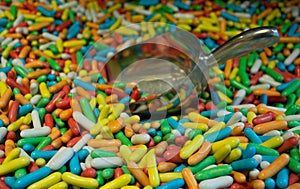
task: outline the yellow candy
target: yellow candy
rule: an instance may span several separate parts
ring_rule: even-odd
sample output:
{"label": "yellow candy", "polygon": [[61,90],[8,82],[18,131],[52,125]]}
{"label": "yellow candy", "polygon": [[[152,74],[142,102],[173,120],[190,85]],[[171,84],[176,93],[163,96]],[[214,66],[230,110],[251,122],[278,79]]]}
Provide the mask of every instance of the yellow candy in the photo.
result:
{"label": "yellow candy", "polygon": [[33,14],[23,14],[25,19],[34,20],[36,19],[37,15]]}
{"label": "yellow candy", "polygon": [[111,181],[107,183],[103,186],[98,189],[105,189],[120,188],[127,185],[131,180],[132,178],[133,177],[129,174],[124,174]]}
{"label": "yellow candy", "polygon": [[29,102],[32,97],[32,94],[29,94],[29,93],[24,96]]}
{"label": "yellow candy", "polygon": [[67,41],[63,43],[63,47],[69,48],[72,47],[81,46],[86,44],[86,41],[84,40],[74,40],[70,41]]}
{"label": "yellow candy", "polygon": [[224,145],[221,149],[220,147],[213,155],[215,157],[216,161],[216,163],[220,163],[221,162],[230,154],[231,150],[231,148],[229,144]]}
{"label": "yellow candy", "polygon": [[280,136],[275,136],[270,139],[266,141],[259,145],[264,146],[270,148],[275,148],[280,146],[284,141],[282,137]]}
{"label": "yellow candy", "polygon": [[37,22],[54,22],[54,18],[50,17],[36,17],[35,20]]}
{"label": "yellow candy", "polygon": [[202,24],[198,26],[200,30],[207,31],[215,32],[219,32],[220,30],[220,28],[218,27],[207,24]]}
{"label": "yellow candy", "polygon": [[178,24],[184,24],[191,25],[193,23],[193,19],[189,18],[181,18],[178,20]]}
{"label": "yellow candy", "polygon": [[14,122],[12,122],[9,126],[8,124],[7,130],[10,131],[14,131],[18,130],[21,125],[22,123],[23,125],[24,116],[21,117],[17,120]]}
{"label": "yellow candy", "polygon": [[274,61],[269,61],[268,67],[272,69],[274,69],[277,63],[277,62],[273,60]]}
{"label": "yellow candy", "polygon": [[113,10],[117,10],[120,9],[122,5],[119,3],[117,4],[116,4],[112,6],[107,9],[107,13],[108,11],[109,13],[115,11]]}
{"label": "yellow candy", "polygon": [[6,91],[7,87],[6,83],[4,81],[0,81],[0,94],[2,97],[5,91]]}
{"label": "yellow candy", "polygon": [[228,104],[232,103],[232,99],[230,98],[226,95],[220,91],[217,91],[218,97],[219,95],[220,100],[225,100]]}
{"label": "yellow candy", "polygon": [[20,157],[16,159],[12,160],[5,164],[0,165],[0,176],[5,175],[12,172],[16,171],[18,169],[23,168],[29,165],[30,161],[30,158],[26,156],[21,156],[23,157]]}
{"label": "yellow candy", "polygon": [[129,161],[137,162],[142,159],[142,158],[147,152],[147,147],[144,145],[139,146],[135,151],[133,151],[129,157]]}
{"label": "yellow candy", "polygon": [[242,154],[242,152],[240,148],[236,148],[232,150],[231,150],[230,154],[226,157],[224,161],[227,163],[231,163],[231,162],[236,160],[240,158]]}
{"label": "yellow candy", "polygon": [[192,112],[188,114],[188,118],[192,121],[194,122],[198,122],[200,120],[204,120],[208,121],[209,119],[203,116],[198,113],[194,112]]}
{"label": "yellow candy", "polygon": [[256,114],[254,112],[250,111],[247,113],[247,119],[248,123],[253,124],[252,121],[256,116]]}
{"label": "yellow candy", "polygon": [[168,182],[175,179],[179,178],[183,178],[182,173],[180,172],[170,172],[166,173],[161,173],[160,172],[159,177],[161,181],[162,182]]}
{"label": "yellow candy", "polygon": [[193,140],[189,143],[183,146],[183,147],[180,151],[180,157],[183,159],[187,159],[189,157],[200,148],[204,140],[204,139],[203,135],[197,135],[197,136],[193,138]]}
{"label": "yellow candy", "polygon": [[156,160],[156,156],[154,150],[155,149],[151,149],[148,153],[147,158],[147,165],[149,178],[150,184],[152,187],[156,187],[159,186],[160,182],[160,180],[157,167]]}
{"label": "yellow candy", "polygon": [[[130,186],[124,186],[120,188],[122,189],[139,189],[139,187],[137,186],[132,186],[134,185]],[[145,187],[143,188],[145,189]]]}
{"label": "yellow candy", "polygon": [[159,20],[161,18],[161,14],[157,14],[155,15],[149,19],[149,22],[151,22]]}
{"label": "yellow candy", "polygon": [[110,106],[109,105],[105,105],[101,110],[100,115],[98,119],[98,121],[103,119],[107,118],[108,115],[110,111]]}
{"label": "yellow candy", "polygon": [[40,167],[41,167],[45,166],[46,162],[46,160],[42,158],[38,158],[37,160],[36,158],[36,164]]}
{"label": "yellow candy", "polygon": [[64,10],[62,14],[61,19],[64,21],[68,19],[69,9],[67,8],[65,9]]}
{"label": "yellow candy", "polygon": [[51,3],[53,10],[55,10],[56,11],[58,7],[56,1],[57,0],[52,0]]}
{"label": "yellow candy", "polygon": [[235,36],[242,32],[241,30],[237,30],[235,31],[225,31],[225,34],[230,37]]}
{"label": "yellow candy", "polygon": [[229,79],[235,79],[239,70],[238,68],[233,68],[233,69],[229,76]]}
{"label": "yellow candy", "polygon": [[125,145],[121,145],[120,148],[120,153],[126,162],[129,162],[129,157],[130,157],[132,153],[129,147]]}
{"label": "yellow candy", "polygon": [[244,150],[247,148],[248,143],[240,143],[239,146],[240,147]]}
{"label": "yellow candy", "polygon": [[23,123],[28,125],[29,124],[31,123],[32,119],[31,113],[28,113],[24,118]]}
{"label": "yellow candy", "polygon": [[2,31],[0,35],[1,36],[5,36],[8,32],[9,31],[5,29],[5,30]]}
{"label": "yellow candy", "polygon": [[98,187],[99,184],[97,180],[96,179],[84,177],[76,175],[70,172],[66,172],[62,174],[62,180],[69,184],[74,185],[79,187],[88,188],[94,188]]}
{"label": "yellow candy", "polygon": [[8,10],[7,9],[4,13],[6,17],[10,20],[14,20],[14,15]]}
{"label": "yellow candy", "polygon": [[53,173],[46,177],[40,180],[39,181],[32,184],[27,188],[29,189],[33,189],[48,188],[56,184],[61,181],[61,175],[63,175],[59,172],[54,172],[56,173]]}
{"label": "yellow candy", "polygon": [[217,123],[210,128],[209,130],[204,133],[205,134],[207,134],[215,132],[220,130],[224,128],[225,128],[225,123],[223,122],[219,122]]}
{"label": "yellow candy", "polygon": [[140,121],[140,117],[138,115],[134,115],[128,118],[124,121],[126,125],[127,124],[131,124],[138,123]]}
{"label": "yellow candy", "polygon": [[122,19],[118,18],[114,24],[109,28],[109,31],[113,31],[117,29],[120,25],[122,21]]}
{"label": "yellow candy", "polygon": [[295,105],[300,105],[300,97],[296,100]]}
{"label": "yellow candy", "polygon": [[8,47],[3,51],[2,56],[5,58],[7,58],[10,52],[13,48],[13,46],[9,45],[10,46],[6,46]]}
{"label": "yellow candy", "polygon": [[5,164],[18,157],[19,157],[19,156],[21,152],[20,148],[15,148],[11,151],[10,151],[8,155],[4,160],[2,164]]}
{"label": "yellow candy", "polygon": [[212,148],[211,152],[214,153],[220,149],[225,145],[228,144],[232,149],[236,147],[240,144],[240,142],[239,138],[231,137],[230,138],[224,139],[219,141],[212,144]]}
{"label": "yellow candy", "polygon": [[48,188],[49,189],[67,189],[68,188],[68,184],[66,182],[62,181],[63,182],[60,182]]}
{"label": "yellow candy", "polygon": [[39,89],[42,96],[43,97],[50,98],[51,97],[51,93],[49,91],[47,86],[45,82],[42,82],[41,84],[40,82]]}
{"label": "yellow candy", "polygon": [[186,122],[181,125],[185,128],[185,129],[190,128],[194,130],[195,129],[199,129],[203,131],[206,131],[208,128],[207,124],[201,123]]}
{"label": "yellow candy", "polygon": [[[60,39],[56,41],[56,45],[59,52],[62,53],[63,51],[63,43],[61,39]],[[68,60],[65,62],[69,61],[70,63],[72,62]]]}
{"label": "yellow candy", "polygon": [[191,26],[190,26],[186,24],[178,24],[177,26],[182,29],[189,31],[191,31]]}

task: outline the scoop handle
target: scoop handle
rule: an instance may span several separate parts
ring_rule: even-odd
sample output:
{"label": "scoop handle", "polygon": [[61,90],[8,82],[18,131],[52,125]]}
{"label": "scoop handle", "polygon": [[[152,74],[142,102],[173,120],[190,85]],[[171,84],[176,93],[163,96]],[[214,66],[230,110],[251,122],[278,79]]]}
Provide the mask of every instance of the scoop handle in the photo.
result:
{"label": "scoop handle", "polygon": [[[258,50],[258,49],[272,46],[275,43],[279,40],[279,34],[278,30],[274,27],[270,26],[263,26],[261,27],[254,28],[243,32],[233,37],[218,48],[216,49],[212,52],[215,59],[219,64],[223,63],[227,60],[233,58],[242,56],[254,51]],[[212,62],[208,65],[210,66],[214,64],[214,62]]]}

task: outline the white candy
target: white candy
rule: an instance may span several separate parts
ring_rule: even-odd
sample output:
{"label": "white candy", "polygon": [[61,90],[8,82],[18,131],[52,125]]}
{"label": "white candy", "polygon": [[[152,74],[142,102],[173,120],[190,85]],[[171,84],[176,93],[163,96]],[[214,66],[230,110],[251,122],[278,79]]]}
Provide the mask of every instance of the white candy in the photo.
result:
{"label": "white candy", "polygon": [[284,64],[286,65],[290,65],[300,54],[300,48],[296,48],[298,49],[294,49],[292,53],[285,59]]}
{"label": "white candy", "polygon": [[243,89],[242,89],[238,90],[238,91],[235,95],[233,100],[232,105],[238,105],[242,102],[246,95],[246,91]]}
{"label": "white candy", "polygon": [[22,13],[18,14],[18,15],[13,24],[13,26],[15,26],[21,23],[21,21],[22,23],[24,19],[24,15]]}
{"label": "white candy", "polygon": [[7,133],[7,129],[4,127],[0,127],[0,141],[5,137]]}
{"label": "white candy", "polygon": [[70,1],[72,2],[65,3],[58,6],[59,9],[62,10],[68,8],[70,8],[74,6],[77,6],[78,2],[76,1]]}
{"label": "white candy", "polygon": [[50,159],[46,165],[54,171],[59,169],[69,161],[72,157],[74,153],[74,150],[71,148],[61,147],[57,153]]}
{"label": "white candy", "polygon": [[229,107],[240,109],[242,108],[246,108],[247,109],[257,107],[253,104],[243,104],[239,105],[235,105]]}
{"label": "white candy", "polygon": [[31,114],[33,125],[34,128],[41,128],[41,123],[38,111],[37,110],[33,110]]}
{"label": "white candy", "polygon": [[92,138],[93,137],[89,134],[85,134],[73,147],[73,149],[76,153],[77,152],[83,148],[83,146],[85,146],[87,144],[88,140]]}
{"label": "white candy", "polygon": [[21,131],[20,136],[24,138],[28,137],[32,137],[47,136],[49,133],[50,135],[51,129],[51,128],[47,126],[42,127],[36,128],[26,129]]}
{"label": "white candy", "polygon": [[263,161],[260,163],[260,167],[263,169],[264,169],[270,165],[271,164],[267,161]]}
{"label": "white candy", "polygon": [[47,32],[43,32],[42,35],[43,37],[52,41],[56,41],[60,39],[59,37],[54,35]]}
{"label": "white candy", "polygon": [[96,124],[91,121],[84,115],[80,112],[76,111],[72,113],[72,115],[76,122],[79,124],[85,129],[89,131],[89,130]]}
{"label": "white candy", "polygon": [[244,123],[242,122],[239,122],[235,123],[231,125],[227,126],[233,129],[238,126],[239,126],[243,128],[244,128]]}
{"label": "white candy", "polygon": [[2,150],[0,150],[0,158],[4,157],[4,151]]}
{"label": "white candy", "polygon": [[0,72],[0,80],[5,82],[7,78],[6,74],[4,72]]}
{"label": "white candy", "polygon": [[257,179],[258,175],[260,172],[258,169],[254,169],[250,171],[249,174],[250,179],[254,179],[252,180]]}
{"label": "white candy", "polygon": [[40,46],[39,49],[42,50],[46,50],[51,44],[55,44],[55,42],[48,42],[50,43],[46,43]]}
{"label": "white candy", "polygon": [[251,90],[260,89],[270,89],[271,85],[270,87],[270,84],[266,83],[264,84],[260,84],[251,86],[250,88]]}
{"label": "white candy", "polygon": [[231,125],[238,122],[239,121],[240,121],[243,115],[241,112],[235,112],[237,113],[233,113],[235,114],[228,120],[227,125]]}
{"label": "white candy", "polygon": [[215,178],[211,179],[208,179],[200,182],[199,184],[199,188],[204,189],[213,189],[226,188],[233,184],[233,178],[230,176],[222,176],[220,177]]}
{"label": "white candy", "polygon": [[260,79],[259,77],[259,82],[263,83],[267,83],[271,85],[271,86],[278,87],[276,86],[280,85],[282,84],[276,81],[271,77],[267,75],[263,75]]}
{"label": "white candy", "polygon": [[257,160],[258,163],[262,162],[262,156],[258,154],[254,155],[253,158]]}
{"label": "white candy", "polygon": [[146,15],[147,16],[152,14],[152,12],[151,11],[139,8],[135,7],[137,8],[134,8],[134,10],[132,10],[139,14]]}
{"label": "white candy", "polygon": [[294,136],[294,133],[290,131],[285,131],[282,136],[283,139],[286,140]]}
{"label": "white candy", "polygon": [[280,136],[281,135],[280,131],[276,130],[272,130],[264,134],[262,135],[264,136]]}
{"label": "white candy", "polygon": [[42,97],[41,95],[37,94],[33,96],[30,100],[31,103],[35,105],[37,104]]}
{"label": "white candy", "polygon": [[286,121],[292,121],[290,120],[300,121],[300,115],[287,115],[289,116],[285,116],[284,119]]}
{"label": "white candy", "polygon": [[94,159],[90,156],[92,155],[88,155],[86,159],[85,160],[85,164],[86,168],[92,168],[91,161]]}
{"label": "white candy", "polygon": [[6,45],[12,41],[12,38],[10,37],[8,37],[4,39],[1,43],[1,45]]}
{"label": "white candy", "polygon": [[123,160],[119,157],[105,157],[103,158],[94,158],[91,162],[91,166],[96,169],[100,169],[111,168],[118,167],[123,165]]}
{"label": "white candy", "polygon": [[251,73],[253,74],[257,73],[262,64],[262,61],[259,59],[257,59],[254,63],[250,70]]}
{"label": "white candy", "polygon": [[145,144],[149,142],[150,140],[150,135],[146,134],[134,134],[131,138],[131,142],[134,144]]}

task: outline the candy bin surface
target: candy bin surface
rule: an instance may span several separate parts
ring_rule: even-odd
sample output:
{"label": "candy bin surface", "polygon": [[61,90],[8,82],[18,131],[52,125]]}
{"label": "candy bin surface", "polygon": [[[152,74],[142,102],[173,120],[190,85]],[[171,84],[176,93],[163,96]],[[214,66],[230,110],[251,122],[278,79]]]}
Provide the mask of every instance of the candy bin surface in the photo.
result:
{"label": "candy bin surface", "polygon": [[299,144],[300,124],[300,19],[299,12],[300,4],[298,0],[229,1],[181,0],[136,0],[132,1],[118,0],[2,0],[0,4],[0,51],[1,55],[0,74],[0,189],[66,189],[70,188],[107,189],[172,189],[176,188],[191,189],[243,189],[284,188],[293,189],[300,188],[300,148]]}

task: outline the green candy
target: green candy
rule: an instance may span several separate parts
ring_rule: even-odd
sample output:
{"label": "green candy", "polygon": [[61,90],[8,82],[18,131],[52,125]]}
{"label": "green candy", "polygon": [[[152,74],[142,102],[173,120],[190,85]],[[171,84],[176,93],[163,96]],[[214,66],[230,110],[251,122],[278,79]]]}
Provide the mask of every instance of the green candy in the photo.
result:
{"label": "green candy", "polygon": [[193,166],[188,166],[188,167],[194,175],[195,174],[197,173],[206,167],[215,163],[216,161],[215,157],[213,156],[209,156],[207,157],[197,164]]}
{"label": "green candy", "polygon": [[231,86],[238,89],[244,89],[245,90],[247,94],[251,94],[252,92],[253,91],[249,88],[245,86],[241,83],[234,79],[231,79],[230,82]]}
{"label": "green candy", "polygon": [[83,97],[84,98],[81,98],[79,103],[84,115],[91,121],[94,123],[98,122],[97,121],[95,116],[93,110],[90,105],[88,99]]}
{"label": "green candy", "polygon": [[287,96],[291,94],[300,88],[300,80],[295,80],[293,83],[283,90],[281,94],[284,96]]}
{"label": "green candy", "polygon": [[40,150],[47,146],[47,145],[51,144],[52,140],[52,138],[50,137],[45,137],[38,145],[35,149],[36,150]]}
{"label": "green candy", "polygon": [[203,170],[195,174],[195,177],[197,181],[200,181],[209,179],[221,176],[229,175],[232,171],[232,169],[231,165],[219,165],[221,166],[214,167],[209,169]]}
{"label": "green candy", "polygon": [[254,146],[256,149],[256,153],[262,155],[277,156],[279,156],[279,152],[277,150],[263,146],[260,145],[255,143],[250,143],[247,145]]}
{"label": "green candy", "polygon": [[133,146],[133,145],[130,140],[126,137],[122,131],[120,131],[115,134],[115,138],[120,140],[122,144],[129,146]]}
{"label": "green candy", "polygon": [[114,169],[112,168],[107,168],[103,170],[102,173],[102,177],[105,179],[109,179],[113,177],[114,173]]}
{"label": "green candy", "polygon": [[118,155],[116,153],[109,151],[98,149],[94,149],[93,151],[92,149],[91,156],[92,158],[96,158],[109,157],[117,157]]}
{"label": "green candy", "polygon": [[25,144],[28,143],[33,145],[34,146],[38,145],[40,142],[40,141],[45,140],[43,139],[47,137],[29,137],[27,138],[23,138],[19,140],[18,141],[17,143],[19,147],[21,147]]}
{"label": "green candy", "polygon": [[261,70],[266,73],[274,79],[279,82],[282,82],[284,80],[283,76],[278,73],[272,69],[268,67],[264,66],[261,66]]}

